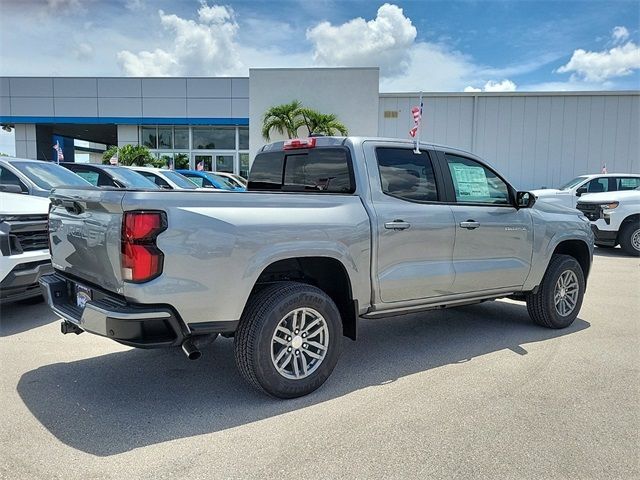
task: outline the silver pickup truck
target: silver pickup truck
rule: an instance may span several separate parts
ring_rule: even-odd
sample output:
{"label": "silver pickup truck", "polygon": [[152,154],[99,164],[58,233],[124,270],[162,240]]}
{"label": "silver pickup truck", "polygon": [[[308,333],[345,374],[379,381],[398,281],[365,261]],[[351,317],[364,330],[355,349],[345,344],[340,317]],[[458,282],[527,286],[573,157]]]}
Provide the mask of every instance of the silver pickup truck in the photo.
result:
{"label": "silver pickup truck", "polygon": [[329,377],[338,359],[343,335],[355,340],[358,318],[377,318],[508,297],[525,301],[532,320],[545,327],[562,328],[570,325],[579,313],[591,264],[593,239],[589,223],[579,211],[546,204],[535,205],[533,194],[516,191],[498,172],[472,154],[448,147],[424,144],[416,152],[411,142],[399,139],[316,137],[264,145],[252,165],[247,192],[220,192],[216,195],[194,191],[90,189],[56,189],[51,196],[50,242],[55,273],[40,280],[46,299],[53,310],[63,317],[62,333],[91,332],[127,345],[144,348],[181,346],[189,358],[199,358],[201,346],[219,335],[234,337],[236,363],[247,382],[277,397],[290,398],[311,393]]}

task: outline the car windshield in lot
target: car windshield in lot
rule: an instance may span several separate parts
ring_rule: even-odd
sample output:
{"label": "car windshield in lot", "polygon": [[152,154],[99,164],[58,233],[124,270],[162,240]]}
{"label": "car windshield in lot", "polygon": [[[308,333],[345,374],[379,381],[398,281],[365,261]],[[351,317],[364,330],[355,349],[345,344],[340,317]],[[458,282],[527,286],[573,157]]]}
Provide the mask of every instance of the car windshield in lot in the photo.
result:
{"label": "car windshield in lot", "polygon": [[211,172],[206,172],[206,174],[218,183],[222,185],[225,189],[233,190],[236,189],[236,185],[233,184],[227,179],[226,178]]}
{"label": "car windshield in lot", "polygon": [[28,162],[11,162],[11,165],[25,175],[40,188],[48,190],[64,186],[74,186],[85,187],[90,184],[74,173],[56,164],[47,162]]}
{"label": "car windshield in lot", "polygon": [[586,180],[587,177],[581,176],[575,178],[563,185],[563,186],[559,187],[559,190],[568,190],[574,187],[585,180]]}
{"label": "car windshield in lot", "polygon": [[157,189],[160,187],[142,175],[136,172],[123,167],[112,167],[107,170],[110,175],[116,180],[127,186],[129,188],[136,188]]}
{"label": "car windshield in lot", "polygon": [[162,175],[163,175],[174,183],[179,187],[183,189],[195,189],[198,187],[186,177],[180,174],[170,170],[162,170]]}

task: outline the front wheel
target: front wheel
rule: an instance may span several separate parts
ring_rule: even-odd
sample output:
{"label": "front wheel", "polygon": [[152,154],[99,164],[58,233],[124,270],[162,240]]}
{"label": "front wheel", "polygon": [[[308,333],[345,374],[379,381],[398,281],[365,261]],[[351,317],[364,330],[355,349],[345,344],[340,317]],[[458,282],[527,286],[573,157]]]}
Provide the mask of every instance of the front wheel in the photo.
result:
{"label": "front wheel", "polygon": [[340,313],[332,299],[321,290],[313,286],[295,282],[281,282],[266,287],[251,297],[244,311],[234,339],[235,359],[241,374],[252,386],[273,396],[281,398],[293,398],[309,394],[321,386],[333,371],[341,351],[342,330]]}
{"label": "front wheel", "polygon": [[634,256],[640,256],[640,222],[634,221],[626,224],[622,229],[619,235],[619,240],[621,247],[626,254]]}
{"label": "front wheel", "polygon": [[565,328],[572,324],[579,313],[583,299],[585,288],[584,274],[580,265],[575,258],[567,255],[553,255],[537,292],[528,294],[526,301],[529,315],[535,323],[550,328]]}

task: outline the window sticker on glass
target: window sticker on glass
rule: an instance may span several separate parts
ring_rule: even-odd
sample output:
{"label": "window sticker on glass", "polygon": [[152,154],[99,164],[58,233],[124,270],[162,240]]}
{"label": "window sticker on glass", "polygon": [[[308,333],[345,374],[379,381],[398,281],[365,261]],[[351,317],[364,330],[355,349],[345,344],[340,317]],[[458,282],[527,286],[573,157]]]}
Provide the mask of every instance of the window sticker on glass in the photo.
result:
{"label": "window sticker on glass", "polygon": [[487,178],[483,167],[466,165],[459,163],[451,163],[450,168],[452,172],[457,193],[461,197],[490,197]]}

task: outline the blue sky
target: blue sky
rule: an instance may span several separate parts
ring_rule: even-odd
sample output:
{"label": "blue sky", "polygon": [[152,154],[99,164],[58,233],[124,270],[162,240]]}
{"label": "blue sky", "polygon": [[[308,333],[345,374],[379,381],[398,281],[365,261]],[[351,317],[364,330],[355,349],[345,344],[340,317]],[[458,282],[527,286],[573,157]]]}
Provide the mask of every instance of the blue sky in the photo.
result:
{"label": "blue sky", "polygon": [[411,90],[439,91],[486,90],[584,90],[640,88],[640,9],[638,1],[575,1],[551,2],[523,1],[397,1],[389,3],[359,0],[271,1],[236,1],[218,2],[146,0],[3,0],[3,11],[0,15],[0,75],[247,75],[250,67],[380,65],[382,91]]}

